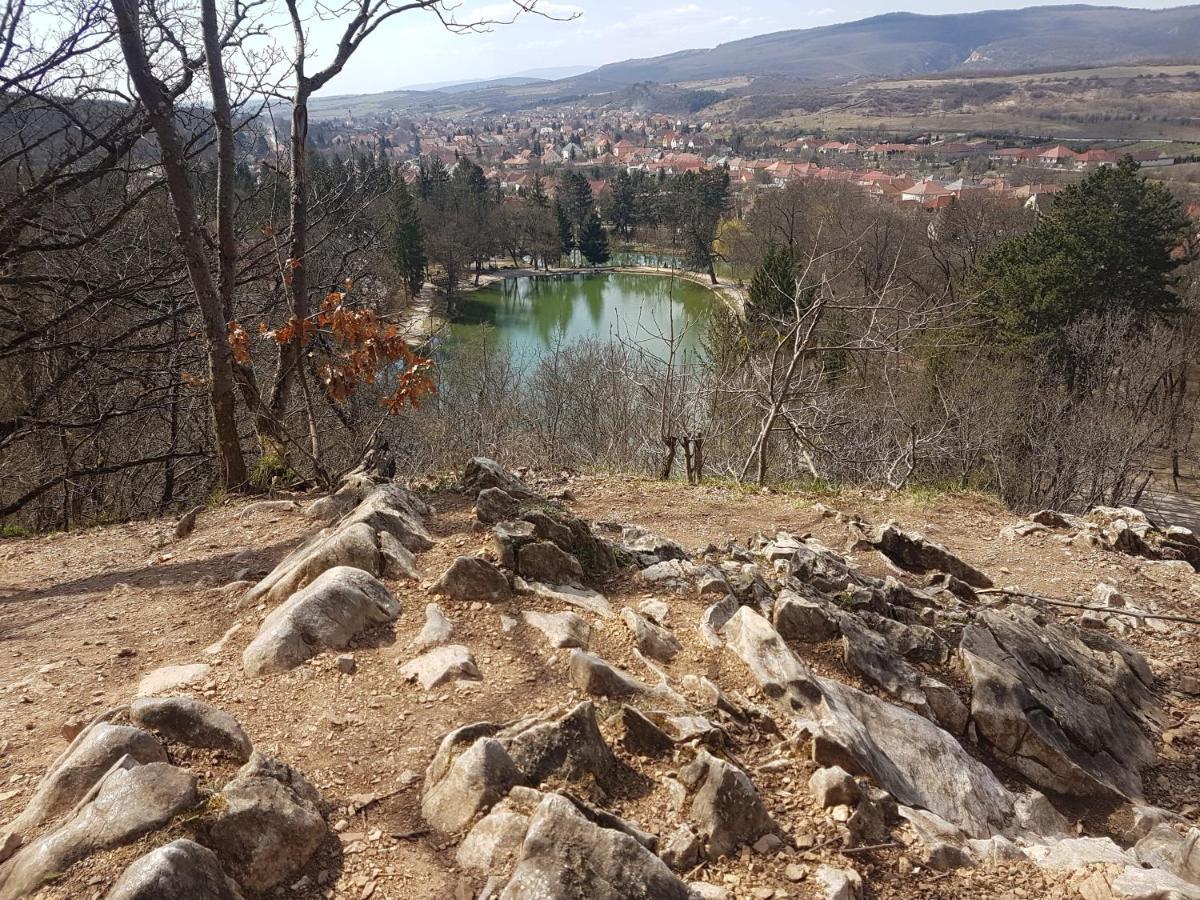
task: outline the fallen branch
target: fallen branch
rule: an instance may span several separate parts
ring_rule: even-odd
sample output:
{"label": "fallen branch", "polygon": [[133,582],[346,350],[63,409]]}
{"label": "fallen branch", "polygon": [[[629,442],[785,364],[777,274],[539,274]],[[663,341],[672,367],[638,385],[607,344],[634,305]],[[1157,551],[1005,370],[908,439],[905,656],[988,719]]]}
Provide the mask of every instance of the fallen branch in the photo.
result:
{"label": "fallen branch", "polygon": [[904,846],[903,844],[893,841],[883,843],[850,848],[845,847],[839,848],[838,852],[844,855],[850,855],[900,847]]}
{"label": "fallen branch", "polygon": [[393,832],[389,835],[394,839],[399,840],[412,840],[431,833],[431,829],[427,828],[420,828],[402,832]]}
{"label": "fallen branch", "polygon": [[1183,616],[1167,614],[1158,614],[1140,611],[1128,610],[1118,607],[1102,607],[1051,598],[1023,591],[1001,588],[992,588],[988,589],[976,589],[975,594],[999,594],[1018,597],[1022,597],[1054,605],[1117,615],[1124,615],[1136,618],[1166,620],[1196,625],[1200,625],[1200,619]]}

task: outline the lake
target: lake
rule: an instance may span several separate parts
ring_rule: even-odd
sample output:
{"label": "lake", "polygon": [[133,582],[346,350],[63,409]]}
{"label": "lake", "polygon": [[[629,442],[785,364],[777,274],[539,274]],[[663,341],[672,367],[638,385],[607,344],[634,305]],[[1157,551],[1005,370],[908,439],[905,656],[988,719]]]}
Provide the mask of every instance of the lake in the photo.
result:
{"label": "lake", "polygon": [[507,345],[515,363],[532,364],[556,347],[565,347],[584,339],[613,340],[619,338],[640,343],[646,349],[662,354],[673,326],[685,354],[703,354],[702,340],[711,304],[719,301],[707,288],[687,280],[656,275],[600,273],[583,275],[519,277],[459,297],[450,328],[450,341],[471,340]]}

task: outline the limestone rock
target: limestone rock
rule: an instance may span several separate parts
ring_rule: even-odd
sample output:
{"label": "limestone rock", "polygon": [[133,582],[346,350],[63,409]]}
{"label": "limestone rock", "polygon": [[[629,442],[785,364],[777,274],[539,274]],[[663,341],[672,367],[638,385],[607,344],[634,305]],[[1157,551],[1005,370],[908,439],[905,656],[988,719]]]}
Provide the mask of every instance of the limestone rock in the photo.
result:
{"label": "limestone rock", "polygon": [[837,619],[826,603],[801,596],[792,591],[786,590],[780,593],[772,609],[772,617],[775,628],[785,640],[803,643],[815,643],[829,640],[839,633]]}
{"label": "limestone rock", "polygon": [[963,734],[968,725],[970,715],[969,710],[953,688],[938,680],[929,676],[921,676],[920,687],[933,719],[944,729],[956,736]]}
{"label": "limestone rock", "polygon": [[607,536],[616,542],[624,552],[635,559],[639,567],[644,568],[667,560],[688,558],[688,552],[676,542],[653,533],[637,525],[622,525],[614,523],[597,523],[595,530]]}
{"label": "limestone rock", "polygon": [[672,590],[677,594],[685,595],[691,592],[691,586],[695,578],[700,575],[702,570],[697,566],[686,560],[672,559],[652,565],[642,570],[638,575],[639,579],[646,583],[660,588]]}
{"label": "limestone rock", "polygon": [[562,796],[551,794],[543,798],[532,817],[517,866],[500,896],[500,900],[612,900],[634,900],[639,897],[659,900],[689,900],[689,890],[660,859],[630,835],[589,821],[574,804]]}
{"label": "limestone rock", "polygon": [[822,865],[817,868],[815,876],[824,886],[824,900],[858,900],[862,895],[862,878],[854,869],[837,868],[826,865]]}
{"label": "limestone rock", "polygon": [[610,618],[614,613],[608,600],[600,593],[590,589],[568,585],[549,585],[539,582],[523,583],[524,588],[538,598],[552,602],[568,604],[603,618]]}
{"label": "limestone rock", "polygon": [[60,757],[42,780],[25,809],[9,827],[16,834],[28,833],[71,811],[123,756],[135,763],[167,762],[167,755],[161,743],[145,730],[101,721],[84,730]]}
{"label": "limestone rock", "polygon": [[448,645],[435,648],[404,664],[401,668],[401,676],[406,679],[418,681],[424,690],[430,690],[452,680],[465,679],[478,680],[482,677],[468,648],[462,645]]}
{"label": "limestone rock", "polygon": [[385,532],[389,533],[411,552],[418,553],[432,548],[433,542],[424,524],[424,519],[431,515],[431,509],[414,494],[398,484],[388,483],[371,490],[363,499],[340,523],[339,528],[347,528],[359,523],[367,523],[376,533]]}
{"label": "limestone rock", "polygon": [[637,610],[638,612],[657,625],[665,627],[670,613],[670,608],[667,603],[661,600],[653,598],[648,598],[638,603]]}
{"label": "limestone rock", "polygon": [[564,510],[546,506],[523,508],[519,518],[533,526],[535,536],[540,541],[550,541],[578,561],[586,578],[598,579],[616,570],[618,566],[618,553],[611,544],[594,534],[586,521]]}
{"label": "limestone rock", "polygon": [[523,521],[504,521],[496,524],[493,528],[492,532],[498,558],[501,566],[511,571],[517,571],[517,554],[521,547],[538,539],[534,527],[531,523]]}
{"label": "limestone rock", "polygon": [[621,734],[621,743],[628,751],[638,755],[651,757],[664,756],[672,752],[675,742],[671,737],[637,709],[628,705],[622,705],[620,716]]}
{"label": "limestone rock", "polygon": [[1111,895],[1119,900],[1200,900],[1200,888],[1165,871],[1154,869],[1148,870],[1133,866],[1127,866],[1110,884]]}
{"label": "limestone rock", "polygon": [[708,646],[714,649],[719,649],[722,645],[720,633],[739,608],[738,600],[733,595],[728,595],[721,600],[709,606],[704,612],[698,625],[698,630]]}
{"label": "limestone rock", "polygon": [[475,457],[467,462],[462,477],[463,488],[472,496],[477,497],[483,491],[489,488],[500,489],[512,497],[522,500],[543,500],[540,496],[517,477],[508,473],[497,461],[484,457]]}
{"label": "limestone rock", "polygon": [[211,900],[243,900],[238,886],[224,874],[219,860],[212,851],[190,840],[179,839],[149,852],[131,863],[107,896],[106,900]]}
{"label": "limestone rock", "polygon": [[534,611],[525,611],[522,616],[525,622],[542,633],[554,648],[576,648],[587,649],[590,637],[590,628],[585,620],[573,612],[545,613]]}
{"label": "limestone rock", "polygon": [[661,662],[670,662],[682,648],[677,638],[669,631],[649,621],[627,606],[622,610],[621,617],[633,634],[639,650],[648,656]]}
{"label": "limestone rock", "polygon": [[660,858],[673,870],[679,872],[686,872],[695,867],[699,861],[700,855],[700,841],[692,830],[686,825],[679,825],[666,839],[660,852]]}
{"label": "limestone rock", "polygon": [[503,602],[511,598],[511,589],[505,574],[485,559],[475,556],[459,556],[432,586],[430,591],[461,601]]}
{"label": "limestone rock", "polygon": [[486,524],[495,524],[502,521],[513,519],[518,513],[520,506],[520,501],[499,487],[489,487],[479,492],[475,502],[475,513],[478,520]]}
{"label": "limestone rock", "polygon": [[869,543],[901,568],[919,573],[937,571],[948,573],[976,588],[987,588],[993,585],[991,579],[974,567],[964,561],[939,544],[928,540],[918,533],[902,531],[894,525],[887,524],[867,532]]}
{"label": "limestone rock", "polygon": [[503,745],[513,763],[522,775],[522,783],[535,785],[540,784],[552,775],[571,781],[590,779],[602,785],[609,784],[620,766],[600,732],[593,702],[584,700],[563,714],[558,709],[518,721],[495,733],[494,739]]}
{"label": "limestone rock", "polygon": [[0,886],[0,900],[16,900],[29,894],[76,863],[98,851],[123,846],[164,825],[176,815],[197,804],[196,779],[189,773],[164,762],[154,762],[138,765],[129,760],[130,769],[115,765],[99,784],[94,797],[63,825],[23,848],[7,863]]}
{"label": "limestone rock", "polygon": [[145,697],[172,691],[202,681],[212,674],[212,666],[202,663],[164,666],[154,670],[142,678],[137,689],[137,697]]}
{"label": "limestone rock", "polygon": [[1055,871],[1073,871],[1089,865],[1103,863],[1123,866],[1137,863],[1136,859],[1108,838],[1080,837],[1072,837],[1063,839],[1044,845],[1033,845],[1025,849],[1027,854],[1039,868]]}
{"label": "limestone rock", "polygon": [[844,614],[839,617],[840,629],[843,636],[843,656],[848,669],[859,674],[869,683],[884,689],[887,693],[904,703],[922,710],[926,707],[926,698],[922,689],[920,673],[894,651],[888,641],[877,633],[863,626],[857,617],[849,614]]}
{"label": "limestone rock", "polygon": [[328,835],[319,794],[300,774],[284,763],[267,758],[256,752],[221,791],[222,807],[208,830],[206,842],[220,857],[226,868],[242,886],[257,893],[294,879]]}
{"label": "limestone rock", "polygon": [[570,677],[573,684],[584,693],[616,699],[629,697],[645,692],[647,687],[636,679],[597,656],[582,650],[575,649],[571,651],[569,666]]}
{"label": "limestone rock", "polygon": [[1184,835],[1166,823],[1156,826],[1134,846],[1134,854],[1140,862],[1151,867],[1165,870],[1184,880],[1200,886],[1200,828],[1192,827]]}
{"label": "limestone rock", "polygon": [[168,742],[225,752],[240,762],[248,760],[252,751],[251,741],[239,724],[232,716],[201,701],[187,697],[169,697],[165,698],[139,698],[130,705],[130,719],[134,724],[157,733]]}
{"label": "limestone rock", "polygon": [[705,857],[712,860],[728,855],[742,845],[752,844],[765,834],[776,831],[776,826],[762,802],[749,776],[739,768],[715,757],[701,748],[694,761],[680,771],[679,780],[691,789],[688,817],[703,840]]}
{"label": "limestone rock", "polygon": [[326,649],[347,649],[353,638],[368,628],[394,621],[400,613],[400,606],[385,585],[367,571],[347,566],[338,566],[324,572],[314,581],[268,615],[255,638],[243,653],[243,669],[252,676],[288,671]]}
{"label": "limestone rock", "polygon": [[1078,520],[1073,516],[1059,512],[1055,510],[1044,509],[1031,516],[1031,521],[1035,523],[1043,525],[1050,528],[1060,529],[1073,527]]}
{"label": "limestone rock", "polygon": [[[293,551],[247,593],[245,602],[281,603],[330,569],[341,566],[359,568],[373,575],[404,573],[408,578],[417,573],[411,564],[411,553],[425,551],[434,545],[422,519],[430,513],[428,506],[399,484],[369,485],[365,481],[361,486],[351,488],[347,496],[363,498],[338,523],[311,536]],[[394,549],[393,541],[385,541],[382,534],[387,534],[410,555],[405,556]]]}
{"label": "limestone rock", "polygon": [[963,633],[960,652],[973,688],[971,716],[980,736],[1005,760],[1041,788],[1081,796],[1112,795],[1137,799],[1141,794],[1140,769],[1154,759],[1153,747],[1146,732],[1162,725],[1163,715],[1149,687],[1152,680],[1144,661],[1131,650],[1102,635],[1074,635],[1059,626],[1039,620],[1031,610],[1010,608],[1004,612],[982,611]]}
{"label": "limestone rock", "polygon": [[552,584],[566,584],[578,581],[583,578],[583,569],[578,559],[563,550],[555,542],[543,540],[524,544],[517,550],[517,570],[524,579]]}
{"label": "limestone rock", "polygon": [[414,554],[389,532],[385,531],[378,532],[380,577],[395,579],[406,579],[412,581],[420,581],[421,577]]}
{"label": "limestone rock", "polygon": [[806,728],[813,736],[817,762],[823,765],[839,765],[854,775],[867,775],[902,804],[925,808],[960,827],[971,837],[986,837],[1005,828],[1013,820],[1013,797],[987,768],[967,754],[952,736],[920,715],[829,679],[816,676],[793,654],[770,624],[751,608],[742,607],[725,628],[731,650],[742,659],[766,695],[793,716],[797,726]]}
{"label": "limestone rock", "polygon": [[438,605],[430,602],[426,607],[426,620],[422,629],[411,643],[411,647],[418,652],[447,643],[452,637],[454,630],[452,623],[448,620]]}
{"label": "limestone rock", "polygon": [[523,783],[523,777],[502,744],[491,737],[495,732],[495,726],[483,723],[458,729],[446,735],[427,770],[421,802],[422,815],[431,826],[446,832],[462,831],[480,812],[486,812],[515,785]]}
{"label": "limestone rock", "polygon": [[857,803],[861,795],[861,790],[851,775],[839,766],[817,769],[809,779],[809,787],[818,805],[828,808],[841,805],[852,806]]}
{"label": "limestone rock", "polygon": [[456,862],[460,868],[487,873],[510,871],[520,853],[530,821],[530,815],[518,812],[507,799],[500,802],[471,828],[456,851]]}

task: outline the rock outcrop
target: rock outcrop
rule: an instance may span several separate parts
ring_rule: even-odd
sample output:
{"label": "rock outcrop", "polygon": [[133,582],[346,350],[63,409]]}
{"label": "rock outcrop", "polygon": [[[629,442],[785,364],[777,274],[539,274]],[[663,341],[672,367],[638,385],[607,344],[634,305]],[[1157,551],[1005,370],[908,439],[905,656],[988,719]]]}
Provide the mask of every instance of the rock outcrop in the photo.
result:
{"label": "rock outcrop", "polygon": [[1075,635],[1028,610],[1011,609],[1004,612],[983,611],[962,633],[961,655],[973,688],[970,714],[979,734],[1006,762],[1043,789],[1086,797],[1106,794],[1137,799],[1142,793],[1140,770],[1155,758],[1149,735],[1162,726],[1165,718],[1151,691],[1152,677],[1143,658],[1104,635],[1082,633]]}
{"label": "rock outcrop", "polygon": [[245,602],[281,603],[329,569],[342,566],[358,568],[378,577],[417,577],[411,554],[429,549],[434,545],[423,521],[431,512],[426,504],[399,484],[384,484],[373,487],[362,495],[362,500],[336,524],[313,535],[301,544],[245,595]]}
{"label": "rock outcrop", "polygon": [[394,621],[400,612],[400,606],[385,585],[367,571],[349,566],[338,566],[324,572],[314,581],[268,615],[255,638],[242,654],[243,667],[250,676],[285,672],[323,651],[346,649],[354,638],[366,629]]}

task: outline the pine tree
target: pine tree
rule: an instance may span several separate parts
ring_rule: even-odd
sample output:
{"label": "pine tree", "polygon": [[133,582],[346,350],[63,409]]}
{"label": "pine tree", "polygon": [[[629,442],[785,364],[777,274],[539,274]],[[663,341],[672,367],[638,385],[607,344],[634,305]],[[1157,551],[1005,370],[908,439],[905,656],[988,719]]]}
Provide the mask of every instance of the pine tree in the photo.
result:
{"label": "pine tree", "polygon": [[390,193],[389,250],[392,261],[410,298],[414,297],[420,292],[425,278],[426,258],[424,233],[416,203],[403,178],[396,174]]}
{"label": "pine tree", "polygon": [[786,321],[794,311],[793,300],[796,288],[795,264],[792,253],[787,247],[771,244],[768,248],[762,262],[751,277],[747,301],[747,316],[752,322],[769,324]]}
{"label": "pine tree", "polygon": [[576,244],[571,223],[560,201],[556,198],[554,204],[554,208],[560,240],[562,255],[569,256],[575,248]]}
{"label": "pine tree", "polygon": [[579,241],[579,249],[583,257],[593,266],[607,262],[610,258],[607,235],[597,211],[593,210],[591,217],[587,220],[580,232]]}
{"label": "pine tree", "polygon": [[444,164],[436,157],[423,157],[419,163],[416,182],[417,194],[422,200],[429,200],[445,186],[449,183],[450,175]]}
{"label": "pine tree", "polygon": [[540,208],[548,208],[550,204],[549,198],[545,191],[543,179],[540,174],[535,173],[528,194],[528,199],[531,204]]}
{"label": "pine tree", "polygon": [[1138,174],[1138,164],[1127,156],[1116,167],[1105,167],[1061,192],[1031,230],[1004,242],[983,260],[979,270],[985,310],[992,316],[994,333],[1008,344],[1050,343],[1062,338],[1067,327],[1082,317],[1114,311],[1131,314],[1140,319],[1178,307],[1177,269],[1188,260],[1177,253],[1189,223],[1181,205],[1165,185],[1148,182]]}

